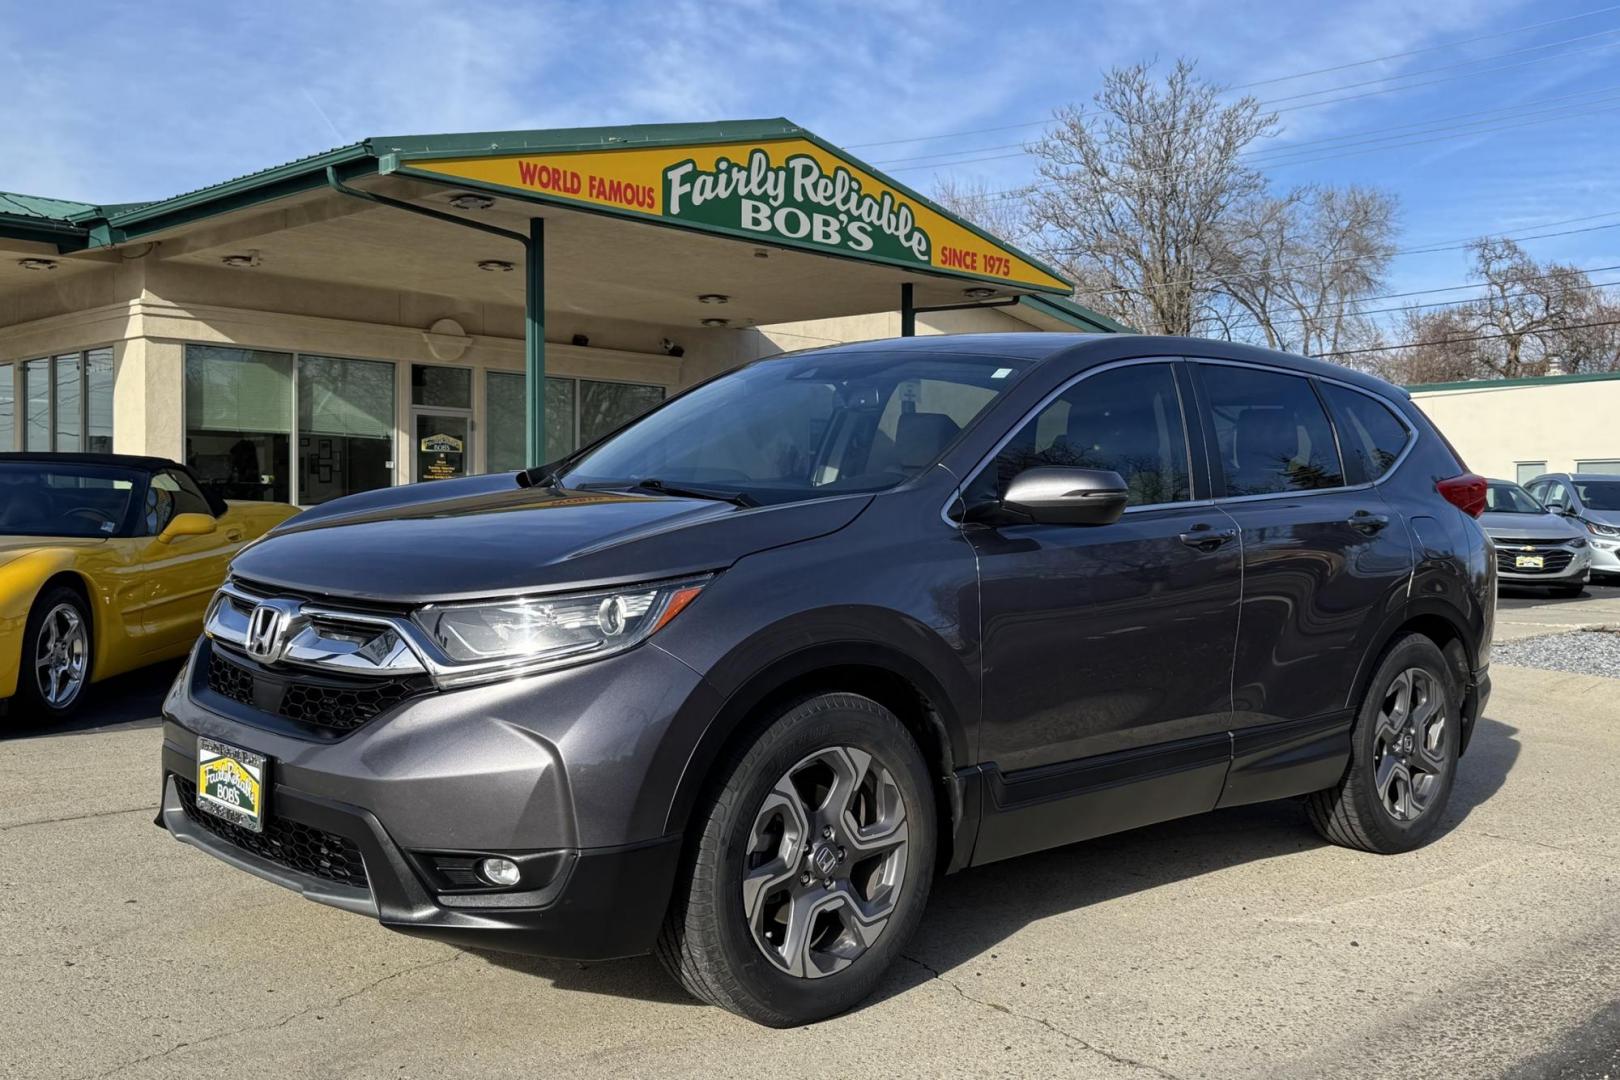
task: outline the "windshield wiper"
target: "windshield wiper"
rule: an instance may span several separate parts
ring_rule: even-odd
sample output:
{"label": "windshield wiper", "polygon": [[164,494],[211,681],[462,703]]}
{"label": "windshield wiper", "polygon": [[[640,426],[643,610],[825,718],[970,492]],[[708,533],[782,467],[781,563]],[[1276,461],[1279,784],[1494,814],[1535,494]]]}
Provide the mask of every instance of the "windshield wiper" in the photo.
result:
{"label": "windshield wiper", "polygon": [[656,478],[645,478],[631,485],[629,490],[643,490],[664,495],[705,499],[727,502],[742,508],[753,508],[761,505],[757,499],[747,493],[738,491],[723,491],[672,484]]}

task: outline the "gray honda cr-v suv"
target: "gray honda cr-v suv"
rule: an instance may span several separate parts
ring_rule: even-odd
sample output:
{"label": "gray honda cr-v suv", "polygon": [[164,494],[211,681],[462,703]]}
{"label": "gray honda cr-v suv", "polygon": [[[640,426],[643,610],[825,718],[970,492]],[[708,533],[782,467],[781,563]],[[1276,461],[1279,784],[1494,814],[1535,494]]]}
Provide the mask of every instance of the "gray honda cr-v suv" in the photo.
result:
{"label": "gray honda cr-v suv", "polygon": [[1310,822],[1331,841],[1379,853],[1410,850],[1442,829],[1459,759],[1488,694],[1495,563],[1476,520],[1486,492],[1400,389],[1338,367],[1225,343],[1132,336],[993,335],[864,343],[764,360],[697,386],[576,456],[541,469],[365,493],[307,511],[238,555],[188,665],[165,701],[161,824],[180,839],[242,869],[399,930],[463,945],[585,959],[654,951],[694,995],[770,1025],[801,1023],[848,1008],[869,992],[916,928],[936,875],[1221,806],[1303,795]]}

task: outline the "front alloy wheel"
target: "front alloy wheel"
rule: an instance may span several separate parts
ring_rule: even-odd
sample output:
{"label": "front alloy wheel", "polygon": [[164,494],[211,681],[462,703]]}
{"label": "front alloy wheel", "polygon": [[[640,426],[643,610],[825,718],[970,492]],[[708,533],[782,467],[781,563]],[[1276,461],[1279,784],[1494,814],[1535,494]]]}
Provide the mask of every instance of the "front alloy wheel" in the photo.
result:
{"label": "front alloy wheel", "polygon": [[753,824],[742,884],[743,911],[755,943],[783,972],[812,979],[841,971],[870,948],[883,933],[905,882],[908,838],[905,802],[890,771],[863,749],[841,745],[812,753],[787,770],[765,798]]}
{"label": "front alloy wheel", "polygon": [[693,834],[657,950],[660,961],[694,996],[769,1026],[782,1027],[819,1020],[846,1010],[870,994],[919,923],[931,884],[938,832],[929,770],[910,731],[882,704],[854,693],[825,693],[799,702],[781,713],[716,769],[716,788],[694,816]]}
{"label": "front alloy wheel", "polygon": [[88,669],[88,636],[83,618],[74,604],[64,601],[55,605],[46,613],[35,640],[34,674],[39,695],[44,704],[54,710],[64,710],[70,707],[82,689]]}

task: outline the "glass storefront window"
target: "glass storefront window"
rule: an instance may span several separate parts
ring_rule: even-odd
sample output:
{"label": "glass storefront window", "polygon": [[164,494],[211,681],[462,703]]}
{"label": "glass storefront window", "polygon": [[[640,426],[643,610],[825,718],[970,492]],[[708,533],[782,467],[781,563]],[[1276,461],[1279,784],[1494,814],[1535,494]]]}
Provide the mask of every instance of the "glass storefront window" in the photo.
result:
{"label": "glass storefront window", "polygon": [[291,502],[289,452],[292,423],[293,358],[290,354],[221,347],[191,345],[186,348],[185,367],[186,461],[206,487],[227,499]]}
{"label": "glass storefront window", "polygon": [[[526,424],[526,406],[524,398],[524,374],[491,371],[486,375],[486,471],[503,472],[525,468]],[[575,448],[575,380],[548,376],[546,383],[546,461],[553,461],[566,455]]]}
{"label": "glass storefront window", "polygon": [[[0,365],[0,450],[80,452],[112,452],[113,370],[111,348],[104,348]],[[19,388],[16,379],[19,367],[22,378]]]}
{"label": "glass storefront window", "polygon": [[77,355],[57,356],[54,363],[55,383],[55,422],[54,429],[55,449],[60,452],[72,452],[81,450],[83,407],[81,358]]}
{"label": "glass storefront window", "polygon": [[24,382],[25,450],[46,452],[52,449],[50,414],[51,361],[48,357],[27,361],[24,366]]}
{"label": "glass storefront window", "polygon": [[300,355],[297,370],[299,503],[310,506],[344,495],[390,486],[393,482],[395,415],[394,368],[393,363]]}
{"label": "glass storefront window", "polygon": [[111,453],[113,449],[113,396],[114,380],[113,355],[110,347],[86,351],[84,361],[84,391],[87,403],[85,449],[93,453]]}
{"label": "glass storefront window", "polygon": [[471,409],[471,369],[415,364],[411,368],[412,386],[412,405],[419,406],[458,409]]}
{"label": "glass storefront window", "polygon": [[10,451],[16,449],[16,407],[15,366],[9,363],[0,364],[0,451]]}
{"label": "glass storefront window", "polygon": [[579,380],[578,445],[586,445],[608,434],[662,403],[666,392],[662,386],[626,383]]}

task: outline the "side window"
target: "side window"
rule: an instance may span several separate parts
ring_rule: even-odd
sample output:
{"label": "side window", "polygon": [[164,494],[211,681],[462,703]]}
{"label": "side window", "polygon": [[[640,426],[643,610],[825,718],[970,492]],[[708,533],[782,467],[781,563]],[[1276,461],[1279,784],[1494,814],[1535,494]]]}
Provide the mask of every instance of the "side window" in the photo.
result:
{"label": "side window", "polygon": [[213,509],[206,498],[188,476],[171,470],[163,470],[154,474],[147,490],[145,513],[146,532],[150,535],[158,535],[178,513],[199,513],[213,517]]}
{"label": "side window", "polygon": [[1566,508],[1571,505],[1570,494],[1565,484],[1560,481],[1551,481],[1545,487],[1545,494],[1540,500],[1545,504],[1550,506],[1556,504]]}
{"label": "side window", "polygon": [[1028,420],[976,479],[968,498],[970,504],[998,496],[1018,473],[1036,466],[1063,466],[1116,471],[1127,482],[1130,506],[1186,501],[1191,498],[1185,424],[1172,366],[1157,363],[1127,366],[1081,379]]}
{"label": "side window", "polygon": [[1380,479],[1401,455],[1411,437],[1411,432],[1385,404],[1366,394],[1332,383],[1320,382],[1319,385],[1336,419],[1347,483],[1358,484]]}
{"label": "side window", "polygon": [[1309,381],[1301,376],[1235,366],[1209,364],[1199,365],[1219,449],[1219,463],[1226,480],[1226,494],[1232,497],[1344,486],[1344,476],[1329,420]]}

